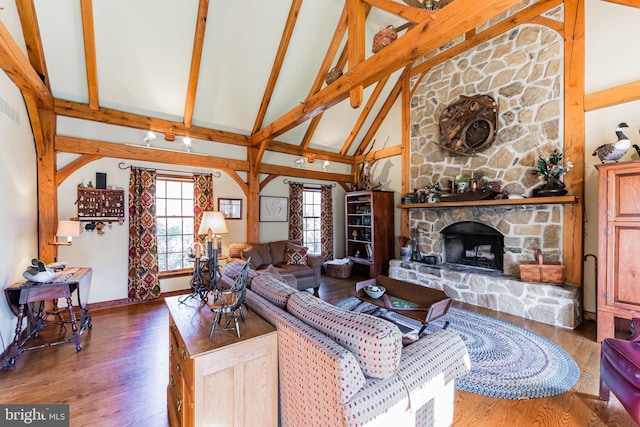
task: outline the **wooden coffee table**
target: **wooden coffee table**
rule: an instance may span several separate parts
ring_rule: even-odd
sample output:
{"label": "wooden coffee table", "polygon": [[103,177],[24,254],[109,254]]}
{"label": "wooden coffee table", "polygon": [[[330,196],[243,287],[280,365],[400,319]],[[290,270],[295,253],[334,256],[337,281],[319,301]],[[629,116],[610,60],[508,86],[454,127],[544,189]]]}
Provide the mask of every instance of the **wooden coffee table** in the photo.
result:
{"label": "wooden coffee table", "polygon": [[[423,325],[419,332],[420,336],[427,325],[445,315],[451,306],[452,300],[442,291],[412,283],[399,280],[380,275],[375,278],[356,283],[356,297],[361,300],[398,313],[422,323]],[[383,286],[386,290],[385,294],[378,298],[371,298],[365,293],[364,288],[371,285]],[[445,323],[445,328],[449,323]]]}

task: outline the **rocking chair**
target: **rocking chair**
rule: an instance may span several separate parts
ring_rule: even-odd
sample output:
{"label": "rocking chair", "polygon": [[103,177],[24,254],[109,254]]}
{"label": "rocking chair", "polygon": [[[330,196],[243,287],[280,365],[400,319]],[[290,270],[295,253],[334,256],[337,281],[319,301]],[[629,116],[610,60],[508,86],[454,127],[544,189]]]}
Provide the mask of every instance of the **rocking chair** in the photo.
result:
{"label": "rocking chair", "polygon": [[236,312],[239,312],[242,320],[244,323],[244,315],[242,309],[245,297],[250,261],[250,257],[246,262],[240,274],[235,279],[233,283],[229,289],[222,289],[214,290],[211,298],[210,309],[216,315],[210,333],[210,339],[213,337],[216,327],[221,321],[222,314],[226,315],[226,323],[222,330],[229,330],[233,329],[230,325],[232,318],[238,338],[240,337],[240,331]]}

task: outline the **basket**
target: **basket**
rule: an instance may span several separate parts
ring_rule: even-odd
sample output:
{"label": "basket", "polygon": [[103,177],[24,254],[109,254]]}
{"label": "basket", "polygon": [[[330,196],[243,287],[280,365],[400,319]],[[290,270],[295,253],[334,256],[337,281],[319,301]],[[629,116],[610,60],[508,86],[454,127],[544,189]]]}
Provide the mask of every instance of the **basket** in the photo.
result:
{"label": "basket", "polygon": [[342,76],[343,72],[342,70],[337,67],[333,67],[327,74],[325,80],[326,84],[328,85],[332,83]]}
{"label": "basket", "polygon": [[542,282],[560,284],[564,284],[566,280],[564,266],[558,262],[553,262],[546,264],[543,263],[542,253],[539,248],[537,251],[537,261],[531,262],[522,262],[519,264],[521,280],[528,282]]}
{"label": "basket", "polygon": [[383,49],[397,39],[397,33],[393,25],[388,25],[388,26],[378,31],[375,35],[373,39],[372,52],[376,53]]}
{"label": "basket", "polygon": [[335,278],[347,278],[350,276],[353,263],[352,261],[347,264],[326,264],[326,272],[327,276]]}

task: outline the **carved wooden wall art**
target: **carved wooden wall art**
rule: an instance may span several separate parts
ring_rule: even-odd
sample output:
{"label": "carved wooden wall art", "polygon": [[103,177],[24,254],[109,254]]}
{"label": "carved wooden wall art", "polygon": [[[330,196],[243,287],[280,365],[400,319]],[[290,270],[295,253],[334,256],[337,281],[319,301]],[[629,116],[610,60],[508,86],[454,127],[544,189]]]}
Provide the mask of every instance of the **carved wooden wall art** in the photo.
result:
{"label": "carved wooden wall art", "polygon": [[440,140],[438,144],[442,149],[454,155],[470,156],[489,147],[494,142],[497,123],[497,104],[494,98],[488,95],[463,96],[460,100],[448,106],[442,113],[440,117]]}

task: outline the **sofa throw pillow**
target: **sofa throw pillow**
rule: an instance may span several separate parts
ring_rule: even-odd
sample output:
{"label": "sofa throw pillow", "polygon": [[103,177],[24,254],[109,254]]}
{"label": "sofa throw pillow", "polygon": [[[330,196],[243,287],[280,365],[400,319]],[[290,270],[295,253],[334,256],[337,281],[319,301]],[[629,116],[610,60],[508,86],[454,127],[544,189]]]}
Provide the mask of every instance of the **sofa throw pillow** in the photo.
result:
{"label": "sofa throw pillow", "polygon": [[277,265],[285,262],[285,254],[287,246],[287,241],[283,240],[271,242],[269,244],[271,250],[272,264]]}
{"label": "sofa throw pillow", "polygon": [[402,354],[402,334],[397,326],[386,320],[362,313],[347,311],[334,306],[306,292],[297,292],[289,297],[287,304],[287,311],[302,321],[330,337],[343,346],[351,351],[358,361],[366,376],[381,379],[388,378],[396,372],[400,363]]}
{"label": "sofa throw pillow", "polygon": [[286,263],[289,265],[303,265],[303,266],[307,265],[307,254],[308,248],[303,246],[295,245],[288,242],[286,252]]}
{"label": "sofa throw pillow", "polygon": [[242,250],[242,258],[245,260],[251,258],[250,263],[250,268],[255,270],[259,267],[264,264],[261,256],[257,249],[252,246],[250,246]]}
{"label": "sofa throw pillow", "polygon": [[262,243],[258,244],[252,244],[253,247],[257,250],[260,255],[261,260],[263,265],[273,264],[272,258],[271,255],[271,249],[269,243]]}

